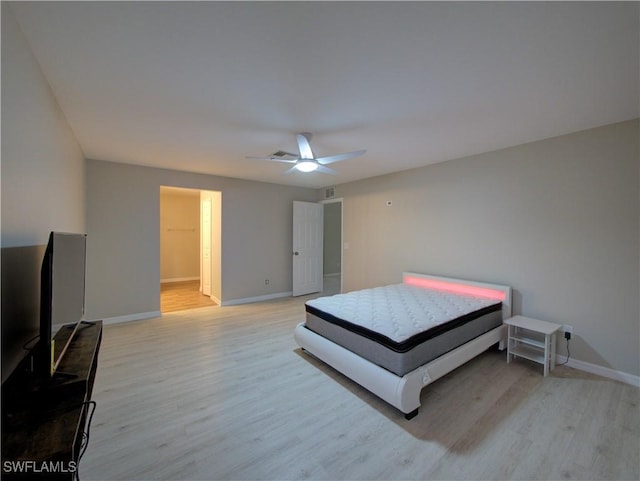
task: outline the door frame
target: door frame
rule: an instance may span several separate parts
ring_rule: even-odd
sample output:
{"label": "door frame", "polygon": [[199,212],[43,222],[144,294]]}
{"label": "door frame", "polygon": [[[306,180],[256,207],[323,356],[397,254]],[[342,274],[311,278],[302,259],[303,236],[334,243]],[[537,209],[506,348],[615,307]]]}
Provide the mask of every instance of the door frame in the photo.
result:
{"label": "door frame", "polygon": [[[317,203],[323,204],[340,203],[340,266],[340,293],[343,293],[344,273],[344,208],[344,200],[344,197],[334,198],[322,200]],[[325,233],[323,228],[323,237]]]}
{"label": "door frame", "polygon": [[[221,248],[222,236],[222,223],[221,212],[222,192],[204,189],[200,189],[200,212],[201,226],[200,253],[200,274],[201,282],[200,286],[201,292],[211,298],[218,306],[222,305],[222,280],[221,276],[222,264],[222,252]],[[205,294],[203,290],[204,285],[204,270],[203,265],[205,261],[203,243],[203,218],[202,214],[203,206],[206,201],[210,202],[210,247],[209,269],[210,279],[210,294]]]}
{"label": "door frame", "polygon": [[[212,289],[212,280],[213,276],[212,263],[212,242],[213,220],[213,201],[211,197],[200,192],[200,292],[208,297],[213,298]],[[208,210],[208,215],[205,211]]]}
{"label": "door frame", "polygon": [[[221,300],[222,284],[222,252],[221,248],[222,236],[222,191],[210,190],[190,187],[174,186],[162,184],[159,186],[158,207],[159,224],[162,213],[161,205],[161,197],[163,190],[186,191],[190,191],[198,195],[199,212],[198,216],[201,230],[202,230],[202,204],[203,194],[211,194],[211,225],[216,235],[211,239],[212,243],[211,262],[212,293],[209,297],[220,306],[222,304]],[[199,239],[200,289],[202,293],[202,231]],[[158,303],[161,312],[161,290],[159,287],[158,292]],[[158,273],[161,274],[161,266],[162,259],[159,257]],[[158,245],[161,241],[161,233],[159,230],[158,235]],[[161,275],[157,282],[162,283]]]}

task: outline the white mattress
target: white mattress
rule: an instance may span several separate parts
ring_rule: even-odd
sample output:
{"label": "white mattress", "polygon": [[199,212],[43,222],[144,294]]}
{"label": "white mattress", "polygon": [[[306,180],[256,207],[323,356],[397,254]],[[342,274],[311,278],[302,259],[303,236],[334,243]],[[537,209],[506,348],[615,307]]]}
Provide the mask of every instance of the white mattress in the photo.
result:
{"label": "white mattress", "polygon": [[448,322],[492,305],[496,305],[496,300],[487,298],[423,288],[404,284],[396,284],[310,300],[306,304],[325,313],[383,336],[395,343],[401,343],[421,333],[431,330]]}

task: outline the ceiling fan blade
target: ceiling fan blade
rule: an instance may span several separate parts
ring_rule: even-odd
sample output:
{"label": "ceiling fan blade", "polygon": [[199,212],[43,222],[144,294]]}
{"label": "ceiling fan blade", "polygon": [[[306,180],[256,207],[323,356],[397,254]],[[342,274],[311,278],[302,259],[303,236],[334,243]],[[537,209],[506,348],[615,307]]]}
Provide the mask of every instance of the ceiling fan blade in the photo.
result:
{"label": "ceiling fan blade", "polygon": [[338,172],[330,168],[322,166],[323,165],[318,165],[318,166],[315,171],[316,172],[324,173],[327,174],[336,175],[339,173]]}
{"label": "ceiling fan blade", "polygon": [[296,135],[301,159],[313,159],[314,157],[310,145],[311,133],[300,133]]}
{"label": "ceiling fan blade", "polygon": [[284,159],[273,157],[266,157],[250,156],[246,156],[247,159],[258,160],[259,160],[288,163],[296,163],[297,159]]}
{"label": "ceiling fan blade", "polygon": [[289,175],[293,173],[298,172],[298,170],[295,165],[294,166],[284,172],[283,175]]}
{"label": "ceiling fan blade", "polygon": [[324,157],[316,159],[318,163],[324,165],[339,161],[345,160],[351,158],[363,155],[367,150],[361,150],[340,154]]}

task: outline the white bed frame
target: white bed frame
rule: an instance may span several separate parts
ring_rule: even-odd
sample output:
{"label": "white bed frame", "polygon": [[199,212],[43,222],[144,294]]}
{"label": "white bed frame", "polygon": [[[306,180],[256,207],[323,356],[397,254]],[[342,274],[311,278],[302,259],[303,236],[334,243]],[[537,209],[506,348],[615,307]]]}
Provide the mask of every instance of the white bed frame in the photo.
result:
{"label": "white bed frame", "polygon": [[[301,323],[295,328],[294,337],[299,346],[327,364],[334,368],[398,409],[409,419],[417,415],[420,404],[420,395],[422,388],[450,372],[485,351],[497,342],[501,351],[506,345],[506,326],[502,325],[431,361],[400,377],[319,335],[306,328],[305,323]],[[502,301],[503,311],[503,321],[511,316],[511,288],[508,286],[406,272],[403,275],[403,283],[421,286],[427,288],[438,288],[483,295],[494,296]]]}

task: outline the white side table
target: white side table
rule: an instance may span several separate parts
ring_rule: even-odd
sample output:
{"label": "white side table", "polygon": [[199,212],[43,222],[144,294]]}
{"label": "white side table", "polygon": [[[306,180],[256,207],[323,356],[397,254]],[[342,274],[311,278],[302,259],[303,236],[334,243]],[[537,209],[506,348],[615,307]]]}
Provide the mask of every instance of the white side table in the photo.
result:
{"label": "white side table", "polygon": [[556,333],[563,327],[558,324],[517,315],[504,321],[508,328],[507,361],[509,364],[516,356],[542,364],[544,367],[544,376],[547,376],[550,371],[555,367],[556,343]]}

